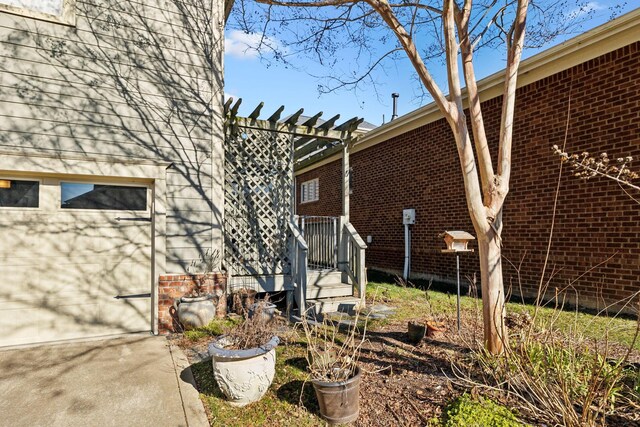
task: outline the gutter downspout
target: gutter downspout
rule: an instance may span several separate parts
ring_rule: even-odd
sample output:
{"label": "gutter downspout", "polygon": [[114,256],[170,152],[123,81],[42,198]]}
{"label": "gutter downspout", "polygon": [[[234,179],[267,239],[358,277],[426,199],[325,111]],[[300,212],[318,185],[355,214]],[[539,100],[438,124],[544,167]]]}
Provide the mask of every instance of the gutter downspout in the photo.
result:
{"label": "gutter downspout", "polygon": [[404,266],[403,277],[406,282],[409,277],[410,270],[411,264],[411,233],[409,224],[404,224],[405,238],[405,249]]}

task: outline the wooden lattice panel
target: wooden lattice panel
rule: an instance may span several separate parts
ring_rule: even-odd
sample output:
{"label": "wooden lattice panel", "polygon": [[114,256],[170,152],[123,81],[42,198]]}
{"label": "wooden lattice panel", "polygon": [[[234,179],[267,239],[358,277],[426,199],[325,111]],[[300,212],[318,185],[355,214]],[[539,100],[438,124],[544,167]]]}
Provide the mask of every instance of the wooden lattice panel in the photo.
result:
{"label": "wooden lattice panel", "polygon": [[227,126],[225,154],[225,264],[234,276],[255,275],[266,276],[284,274],[289,274],[288,247],[288,223],[293,207],[293,135],[286,133],[281,133],[247,127]]}

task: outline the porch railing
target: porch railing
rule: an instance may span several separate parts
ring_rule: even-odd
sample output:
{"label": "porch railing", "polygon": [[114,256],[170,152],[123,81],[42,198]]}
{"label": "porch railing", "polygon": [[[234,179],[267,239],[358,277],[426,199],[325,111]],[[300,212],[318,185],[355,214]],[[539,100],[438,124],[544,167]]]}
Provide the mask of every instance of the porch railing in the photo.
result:
{"label": "porch railing", "polygon": [[294,285],[294,294],[297,305],[301,313],[306,310],[307,273],[311,269],[331,269],[343,272],[343,281],[350,283],[355,288],[360,299],[364,303],[366,288],[365,250],[367,246],[352,224],[346,221],[346,217],[337,217],[301,216],[288,223],[292,233],[291,248],[291,272]]}
{"label": "porch railing", "polygon": [[361,299],[361,303],[365,301],[366,284],[365,251],[367,247],[361,236],[357,232],[351,223],[346,222],[343,228],[343,238],[344,252],[346,255],[345,271],[351,279],[358,291],[358,295]]}
{"label": "porch railing", "polygon": [[294,284],[294,296],[301,315],[306,311],[307,273],[308,275],[308,247],[302,234],[296,222],[290,221],[289,226],[292,234],[291,245],[291,273]]}
{"label": "porch railing", "polygon": [[338,242],[339,218],[326,216],[300,216],[298,222],[301,233],[308,246],[308,268],[316,270],[337,270],[338,266]]}

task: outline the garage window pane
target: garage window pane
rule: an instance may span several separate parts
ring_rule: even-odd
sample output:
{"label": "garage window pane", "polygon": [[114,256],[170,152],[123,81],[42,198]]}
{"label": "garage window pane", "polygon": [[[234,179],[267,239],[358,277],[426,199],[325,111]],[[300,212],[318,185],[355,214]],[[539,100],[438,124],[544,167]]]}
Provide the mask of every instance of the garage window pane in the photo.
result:
{"label": "garage window pane", "polygon": [[122,210],[145,211],[147,208],[147,187],[137,187],[97,184],[77,183],[61,182],[61,208],[72,209],[113,210]]}
{"label": "garage window pane", "polygon": [[29,208],[39,208],[39,182],[35,181],[10,180],[0,179],[0,207]]}
{"label": "garage window pane", "polygon": [[0,0],[0,3],[22,9],[58,16],[63,13],[64,5],[64,0]]}

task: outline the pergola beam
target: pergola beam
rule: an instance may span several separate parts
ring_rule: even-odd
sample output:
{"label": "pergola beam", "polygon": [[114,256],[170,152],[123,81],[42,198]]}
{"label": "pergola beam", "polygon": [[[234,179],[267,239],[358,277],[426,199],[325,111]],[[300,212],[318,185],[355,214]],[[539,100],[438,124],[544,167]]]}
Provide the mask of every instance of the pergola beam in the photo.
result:
{"label": "pergola beam", "polygon": [[260,103],[248,117],[250,119],[254,120],[258,119],[259,116],[262,108],[263,108],[264,104],[264,102],[260,102]]}
{"label": "pergola beam", "polygon": [[337,153],[341,152],[342,148],[341,143],[331,148],[328,148],[312,156],[306,158],[298,163],[294,164],[294,169],[298,170],[306,167],[324,158],[327,158]]}
{"label": "pergola beam", "polygon": [[297,161],[310,154],[320,149],[325,148],[330,148],[336,145],[340,145],[338,141],[317,140],[312,142],[299,149],[294,151],[294,161]]}
{"label": "pergola beam", "polygon": [[301,107],[297,112],[290,116],[285,122],[285,124],[292,125],[296,125],[299,118],[302,114],[304,111],[303,107],[302,109]]}
{"label": "pergola beam", "polygon": [[241,117],[234,117],[233,122],[236,126],[268,131],[292,134],[302,137],[317,138],[329,140],[343,140],[349,136],[349,131],[324,130],[314,127],[310,128],[305,126],[298,126],[280,122],[271,122],[264,120],[253,120]]}
{"label": "pergola beam", "polygon": [[269,122],[276,122],[280,119],[281,115],[285,108],[285,107],[286,106],[282,105],[266,120]]}
{"label": "pergola beam", "polygon": [[321,116],[322,116],[323,112],[321,111],[312,117],[307,120],[303,123],[302,122],[302,126],[313,127],[318,121]]}
{"label": "pergola beam", "polygon": [[308,118],[298,126],[298,122],[305,109],[300,109],[283,121],[279,120],[286,106],[281,106],[266,120],[258,118],[265,104],[261,102],[247,117],[239,117],[238,112],[242,101],[241,97],[234,102],[233,98],[229,98],[224,105],[224,111],[227,118],[227,124],[237,128],[255,129],[269,132],[282,133],[293,135],[294,161],[296,168],[304,167],[320,159],[333,155],[341,150],[345,141],[354,141],[352,134],[364,120],[354,117],[337,126],[335,125],[340,116],[338,114],[317,126],[323,113],[320,112]]}
{"label": "pergola beam", "polygon": [[336,122],[340,117],[340,114],[337,114],[331,118],[320,125],[319,124],[318,129],[330,129],[334,127]]}

